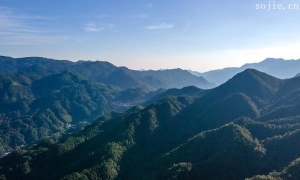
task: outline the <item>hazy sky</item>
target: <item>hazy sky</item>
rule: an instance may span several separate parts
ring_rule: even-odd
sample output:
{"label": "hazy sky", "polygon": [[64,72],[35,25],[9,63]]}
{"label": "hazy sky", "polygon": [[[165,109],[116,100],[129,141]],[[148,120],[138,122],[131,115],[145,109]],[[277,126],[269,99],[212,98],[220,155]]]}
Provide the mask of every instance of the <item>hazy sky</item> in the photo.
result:
{"label": "hazy sky", "polygon": [[[59,59],[78,60],[97,60],[108,61],[118,66],[126,66],[133,69],[153,69],[180,68],[201,71],[231,66],[240,66],[246,63],[261,61],[268,57],[295,59],[300,59],[300,34],[299,29],[300,11],[297,7],[298,0],[283,0],[271,1],[271,8],[269,12],[269,0],[155,0],[151,1],[139,0],[0,0],[0,55],[16,57],[33,56],[39,56]],[[278,10],[278,5],[282,4],[282,9]],[[289,4],[293,4],[292,9],[288,9]],[[265,3],[267,8],[261,11]],[[277,10],[273,9],[275,4]]]}

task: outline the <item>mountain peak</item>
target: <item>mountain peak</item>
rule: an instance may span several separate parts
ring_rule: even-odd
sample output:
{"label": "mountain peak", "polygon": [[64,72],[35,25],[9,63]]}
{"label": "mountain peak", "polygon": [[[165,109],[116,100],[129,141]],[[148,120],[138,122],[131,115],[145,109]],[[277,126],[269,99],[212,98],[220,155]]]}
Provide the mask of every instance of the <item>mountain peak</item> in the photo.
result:
{"label": "mountain peak", "polygon": [[239,73],[236,75],[230,80],[227,82],[232,81],[240,81],[241,85],[244,83],[244,84],[255,83],[253,82],[258,83],[265,86],[273,86],[269,88],[271,89],[270,90],[274,89],[274,90],[278,88],[278,86],[280,79],[277,78],[255,69],[247,68],[249,69],[244,70],[243,72]]}
{"label": "mountain peak", "polygon": [[300,77],[300,73],[299,73],[295,75],[294,78],[299,77]]}
{"label": "mountain peak", "polygon": [[228,81],[228,82],[234,80],[242,78],[240,79],[244,80],[248,80],[246,82],[250,80],[251,79],[242,79],[245,78],[251,78],[252,81],[254,79],[261,82],[263,82],[271,80],[275,81],[279,81],[279,79],[277,78],[260,71],[259,71],[255,69],[249,68],[243,71],[244,72],[239,73],[233,77],[233,78]]}
{"label": "mountain peak", "polygon": [[242,72],[240,73],[263,73],[255,69],[251,68],[248,68],[246,69]]}
{"label": "mountain peak", "polygon": [[286,61],[284,59],[280,58],[267,58],[261,62],[268,62],[281,61]]}
{"label": "mountain peak", "polygon": [[253,97],[258,104],[264,102],[264,99],[267,99],[272,96],[278,91],[281,80],[267,74],[254,69],[247,69],[240,73],[239,73],[225,83],[220,86],[218,87],[220,88],[215,89],[215,93],[226,95],[229,95],[235,93],[243,93],[250,97],[250,98]]}

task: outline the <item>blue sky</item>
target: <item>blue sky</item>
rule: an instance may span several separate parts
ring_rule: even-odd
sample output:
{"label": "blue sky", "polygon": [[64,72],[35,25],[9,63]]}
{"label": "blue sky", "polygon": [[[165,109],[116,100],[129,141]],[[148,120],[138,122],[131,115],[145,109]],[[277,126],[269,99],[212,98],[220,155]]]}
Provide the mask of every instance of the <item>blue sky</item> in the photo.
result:
{"label": "blue sky", "polygon": [[[268,57],[295,59],[300,59],[300,36],[299,29],[300,9],[270,10],[256,10],[256,4],[269,4],[269,0],[229,0],[225,1],[215,0],[155,0],[151,1],[141,0],[53,0],[49,1],[43,0],[0,0],[0,54],[13,57],[38,56],[60,59],[77,60],[97,60],[108,61],[118,66],[126,66],[133,69],[156,69],[179,68],[196,70],[201,72],[218,68],[240,66],[246,63],[261,61]],[[300,4],[297,0],[271,0],[272,6],[280,4],[286,7],[290,4]]]}

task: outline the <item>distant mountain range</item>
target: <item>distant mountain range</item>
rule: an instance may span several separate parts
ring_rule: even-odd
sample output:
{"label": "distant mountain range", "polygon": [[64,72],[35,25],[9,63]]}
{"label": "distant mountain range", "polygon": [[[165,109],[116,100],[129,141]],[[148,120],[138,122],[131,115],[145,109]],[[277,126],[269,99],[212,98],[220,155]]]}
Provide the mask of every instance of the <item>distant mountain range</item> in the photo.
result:
{"label": "distant mountain range", "polygon": [[192,74],[203,77],[209,81],[219,85],[225,82],[231,78],[238,73],[243,71],[246,69],[250,68],[258,70],[266,73],[278,78],[284,79],[293,77],[300,72],[300,60],[290,60],[278,59],[268,58],[263,61],[258,63],[254,63],[246,64],[238,68],[227,68],[216,70],[214,70],[202,73],[197,72],[193,71],[190,71]]}
{"label": "distant mountain range", "polygon": [[67,70],[76,74],[77,74],[86,79],[105,84],[109,85],[113,85],[118,87],[124,90],[130,88],[146,87],[149,90],[156,90],[160,88],[168,89],[169,88],[180,88],[188,86],[196,86],[200,88],[207,89],[215,87],[215,84],[209,82],[202,77],[195,76],[185,70],[177,69],[171,70],[149,71],[139,71],[131,70],[125,67],[117,67],[110,63],[101,61],[81,61],[75,62],[64,60],[56,60],[38,57],[17,58],[13,58],[4,56],[0,56],[0,73],[7,73],[20,71],[27,68],[34,66],[39,66],[45,69],[49,74],[53,74],[60,73]]}
{"label": "distant mountain range", "polygon": [[[231,78],[225,83],[216,88],[209,90],[203,90],[192,87],[169,90],[152,97],[160,96],[164,99],[159,100],[144,108],[139,106],[131,109],[123,114],[111,114],[98,119],[95,123],[86,127],[81,131],[66,137],[55,144],[51,139],[45,140],[29,149],[16,151],[0,159],[0,177],[4,179],[89,179],[93,180],[100,179],[205,179],[300,179],[300,148],[299,144],[300,132],[300,77],[282,80],[259,71],[252,69],[247,69]],[[130,95],[133,92],[125,92]]]}

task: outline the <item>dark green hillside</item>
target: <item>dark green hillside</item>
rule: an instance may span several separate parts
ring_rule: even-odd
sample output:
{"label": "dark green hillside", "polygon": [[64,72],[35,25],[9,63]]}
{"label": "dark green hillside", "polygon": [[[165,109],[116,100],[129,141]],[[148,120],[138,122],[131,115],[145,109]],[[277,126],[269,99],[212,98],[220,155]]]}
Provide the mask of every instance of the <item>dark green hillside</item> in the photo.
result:
{"label": "dark green hillside", "polygon": [[291,132],[296,130],[300,128],[300,119],[299,117],[295,117],[293,118],[277,119],[267,122],[261,122],[257,121],[247,118],[243,118],[237,119],[237,120],[233,122],[249,130],[254,138],[256,138],[259,140],[263,140],[276,136],[280,136],[284,135],[288,132]]}
{"label": "dark green hillside", "polygon": [[265,175],[256,175],[248,180],[267,180],[271,179],[282,180],[295,180],[300,178],[299,149],[299,130],[291,132],[283,136],[277,136],[273,138],[268,139],[264,142],[268,148],[272,151],[268,154],[268,158],[273,160],[273,164],[271,161],[268,165],[269,169],[269,173],[265,173]]}
{"label": "dark green hillside", "polygon": [[268,159],[269,158],[273,160],[273,162],[269,164],[269,167],[272,167],[277,170],[283,167],[283,166],[287,166],[290,162],[299,157],[300,157],[300,147],[299,143],[295,143],[299,141],[300,131],[299,129],[298,129],[294,131],[290,131],[284,135],[280,136],[275,136],[269,139],[266,139],[263,143],[266,148],[269,149],[268,155]]}
{"label": "dark green hillside", "polygon": [[8,149],[17,147],[31,143],[36,140],[63,130],[69,124],[75,124],[84,121],[90,122],[96,118],[110,111],[110,106],[108,102],[114,98],[116,91],[112,88],[104,85],[91,83],[69,72],[65,72],[60,74],[55,75],[36,80],[32,79],[30,74],[26,77],[24,73],[5,74],[0,77],[0,94],[2,98],[0,110],[2,120],[0,123],[2,146]]}
{"label": "dark green hillside", "polygon": [[[139,104],[143,103],[145,100],[152,99],[152,98],[157,96],[165,92],[165,90],[161,89],[160,89],[156,91],[150,91],[145,88],[131,88],[124,91],[120,92],[114,100],[116,101],[120,101],[126,103],[131,102],[135,102]],[[157,100],[164,99],[162,98],[158,98]]]}
{"label": "dark green hillside", "polygon": [[[161,174],[156,175],[156,179],[240,179],[240,177],[246,177],[252,174],[260,171],[260,162],[266,151],[258,141],[253,139],[248,130],[234,124],[229,124],[219,128],[201,133],[190,139],[188,141],[164,156],[160,161],[165,163],[167,168],[160,172]],[[214,173],[207,173],[212,172]]]}
{"label": "dark green hillside", "polygon": [[16,112],[20,111],[22,112],[28,110],[27,104],[31,102],[34,98],[34,96],[30,87],[29,87],[33,81],[28,77],[22,74],[16,73],[18,74],[12,74],[0,75],[0,91],[1,101],[0,112],[5,114],[9,112],[10,112],[11,116],[15,117],[18,113]]}
{"label": "dark green hillside", "polygon": [[300,160],[298,157],[297,159],[293,161],[281,171],[277,172],[271,172],[267,175],[257,175],[251,178],[247,179],[248,180],[295,180],[299,179],[300,175],[299,173],[300,171]]}
{"label": "dark green hillside", "polygon": [[[259,116],[259,112],[256,106],[248,96],[242,93],[238,93],[236,94],[232,94],[228,96],[223,99],[213,103],[212,105],[207,104],[207,108],[203,107],[204,111],[200,110],[198,111],[196,115],[197,119],[202,120],[200,121],[207,120],[208,125],[209,124],[213,123],[210,121],[214,121],[214,123],[218,123],[217,122],[216,120],[221,121],[220,124],[216,124],[215,126],[217,127],[221,125],[229,122],[233,120],[234,119],[241,117],[246,117],[255,118]],[[192,107],[196,109],[196,106]]]}
{"label": "dark green hillside", "polygon": [[161,99],[172,96],[192,96],[196,97],[198,96],[200,97],[210,91],[208,90],[206,90],[200,89],[194,86],[189,86],[181,89],[173,88],[174,89],[169,89],[163,92],[157,94],[152,97],[147,101],[142,104],[145,106],[147,106]]}
{"label": "dark green hillside", "polygon": [[176,89],[178,88],[169,89],[164,91],[161,89],[157,91],[161,92],[154,95],[142,104],[144,105],[142,106],[148,106],[158,101],[167,97],[176,96],[187,96],[198,97],[202,96],[210,91],[211,90],[206,90],[200,89],[194,86],[188,86],[181,89]]}

